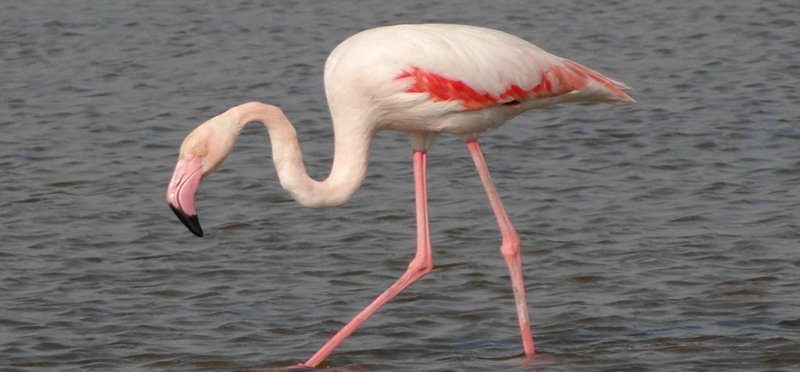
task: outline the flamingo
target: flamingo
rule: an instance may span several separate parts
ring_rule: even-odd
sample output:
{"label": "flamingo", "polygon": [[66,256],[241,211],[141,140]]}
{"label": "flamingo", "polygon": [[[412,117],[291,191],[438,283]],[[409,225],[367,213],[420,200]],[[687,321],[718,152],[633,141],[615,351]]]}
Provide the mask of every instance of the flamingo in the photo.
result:
{"label": "flamingo", "polygon": [[300,367],[316,367],[375,312],[406,288],[430,272],[434,266],[430,242],[426,175],[427,151],[438,134],[447,133],[462,138],[473,160],[497,221],[502,239],[500,250],[508,266],[525,356],[532,356],[535,352],[522,273],[519,237],[507,214],[489,171],[477,137],[487,129],[499,127],[512,118],[526,111],[564,102],[634,102],[623,90],[627,85],[570,60],[556,56],[518,37],[501,31],[474,26],[447,24],[387,25],[363,31],[346,39],[332,51],[325,64],[324,76],[325,90],[333,122],[335,148],[332,168],[328,177],[321,181],[314,180],[307,174],[295,129],[280,108],[270,104],[250,102],[235,106],[196,127],[182,142],[177,163],[166,193],[167,203],[187,228],[197,236],[203,236],[195,205],[195,198],[201,180],[217,169],[231,151],[243,127],[249,123],[260,123],[266,127],[271,142],[272,156],[281,185],[300,204],[312,208],[340,206],[350,199],[365,178],[371,140],[376,132],[386,130],[405,132],[410,136],[414,177],[417,234],[416,253],[404,274],[341,329]]}

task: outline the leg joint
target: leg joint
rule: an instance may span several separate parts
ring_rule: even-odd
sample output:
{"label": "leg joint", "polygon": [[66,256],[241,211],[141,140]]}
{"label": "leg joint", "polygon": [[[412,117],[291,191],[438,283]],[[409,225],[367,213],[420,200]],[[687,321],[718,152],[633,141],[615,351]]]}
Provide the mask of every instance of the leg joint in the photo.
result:
{"label": "leg joint", "polygon": [[416,258],[410,262],[409,266],[407,271],[412,273],[416,276],[420,277],[425,275],[431,272],[433,268],[433,261],[431,257],[421,258]]}
{"label": "leg joint", "polygon": [[501,248],[501,252],[505,257],[509,257],[518,256],[520,252],[520,240],[516,232],[511,233],[507,234],[503,237],[503,242]]}

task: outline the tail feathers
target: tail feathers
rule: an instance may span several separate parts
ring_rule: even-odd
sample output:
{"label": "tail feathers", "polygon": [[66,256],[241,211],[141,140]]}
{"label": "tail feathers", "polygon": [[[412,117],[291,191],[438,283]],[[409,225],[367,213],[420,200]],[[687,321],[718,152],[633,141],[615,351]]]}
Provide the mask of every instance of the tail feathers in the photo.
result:
{"label": "tail feathers", "polygon": [[612,101],[619,101],[636,102],[633,98],[621,89],[632,89],[623,82],[605,76],[596,71],[577,63],[563,58],[564,67],[554,69],[554,73],[559,80],[560,85],[564,85],[569,86],[576,90],[582,89],[591,82],[595,82],[599,84],[608,91],[613,94]]}

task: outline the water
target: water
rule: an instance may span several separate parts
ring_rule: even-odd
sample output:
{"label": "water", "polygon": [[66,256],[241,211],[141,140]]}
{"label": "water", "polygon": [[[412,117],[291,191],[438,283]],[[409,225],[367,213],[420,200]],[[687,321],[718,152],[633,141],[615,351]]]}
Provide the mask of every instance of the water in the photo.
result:
{"label": "water", "polygon": [[314,3],[194,2],[181,5],[111,1],[98,4],[25,2],[6,4],[0,14],[0,243],[0,369],[5,371],[224,370],[285,366],[305,360],[339,327],[403,272],[414,251],[413,193],[408,140],[400,133],[381,133],[374,144],[367,181],[349,204],[337,209],[307,210],[292,202],[278,185],[262,129],[249,127],[221,171],[205,181],[197,202],[208,237],[197,239],[182,227],[163,202],[180,139],[195,125],[237,103],[256,99],[281,105],[297,126],[310,172],[319,179],[328,171],[332,154],[331,129],[321,82],[323,59],[338,42],[361,29],[391,23],[433,21],[468,23],[503,29],[631,84],[635,105],[572,105],[529,113],[482,137],[484,150],[523,243],[523,259],[537,349],[544,356],[523,367],[511,290],[493,218],[465,147],[455,138],[441,137],[429,155],[431,226],[437,269],[383,309],[326,361],[327,366],[373,370],[796,370],[800,364],[800,226],[798,222],[800,175],[800,8],[789,0],[752,2],[699,1],[677,5],[667,2],[480,2]]}

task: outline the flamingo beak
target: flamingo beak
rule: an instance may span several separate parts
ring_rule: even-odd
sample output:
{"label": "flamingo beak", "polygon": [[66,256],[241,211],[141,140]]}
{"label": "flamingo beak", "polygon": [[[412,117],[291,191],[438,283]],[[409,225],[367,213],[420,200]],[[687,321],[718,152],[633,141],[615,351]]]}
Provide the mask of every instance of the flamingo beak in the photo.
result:
{"label": "flamingo beak", "polygon": [[197,157],[181,157],[177,163],[166,193],[167,203],[179,219],[191,232],[200,237],[204,235],[198,219],[195,205],[195,196],[199,188],[200,181],[202,177],[202,166],[201,159]]}

